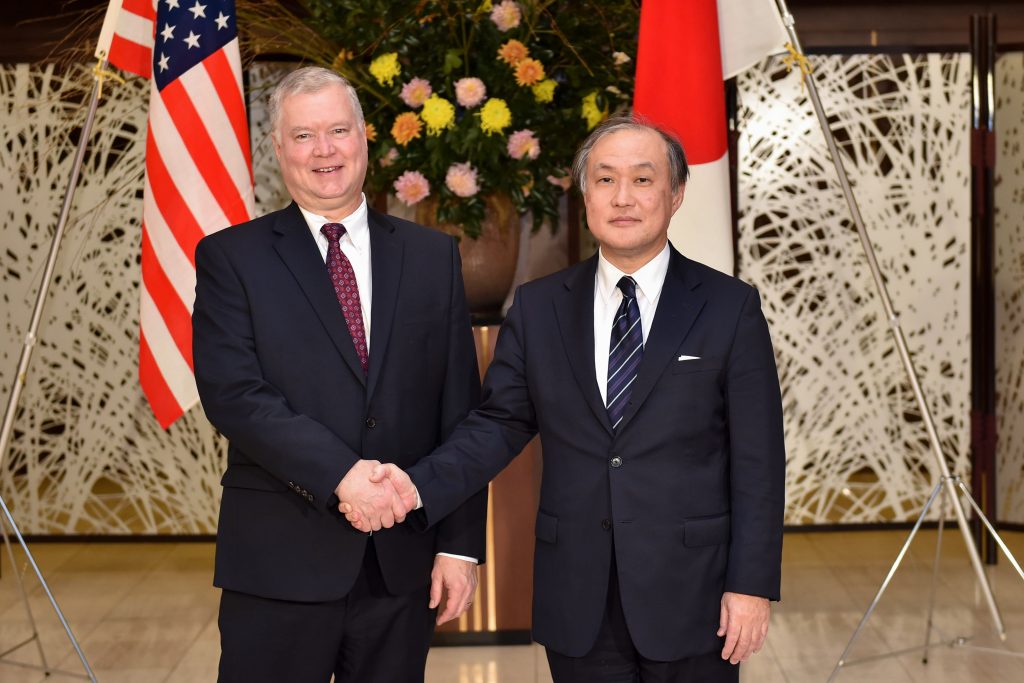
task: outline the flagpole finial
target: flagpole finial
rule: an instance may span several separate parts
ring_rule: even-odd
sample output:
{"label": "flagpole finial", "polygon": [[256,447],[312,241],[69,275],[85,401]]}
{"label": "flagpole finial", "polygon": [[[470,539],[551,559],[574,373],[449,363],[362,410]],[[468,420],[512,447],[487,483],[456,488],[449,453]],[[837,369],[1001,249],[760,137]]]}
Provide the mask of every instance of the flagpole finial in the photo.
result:
{"label": "flagpole finial", "polygon": [[101,100],[103,86],[105,79],[110,78],[118,82],[122,85],[126,83],[125,79],[115,72],[105,68],[107,64],[106,54],[97,58],[97,62],[92,71],[94,78],[97,82],[97,98]]}

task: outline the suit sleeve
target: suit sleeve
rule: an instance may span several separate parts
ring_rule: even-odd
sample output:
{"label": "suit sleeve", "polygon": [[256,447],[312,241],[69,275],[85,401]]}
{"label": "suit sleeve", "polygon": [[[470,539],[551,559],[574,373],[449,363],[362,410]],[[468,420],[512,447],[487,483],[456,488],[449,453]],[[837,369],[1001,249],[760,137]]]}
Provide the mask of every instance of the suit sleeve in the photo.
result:
{"label": "suit sleeve", "polygon": [[[451,301],[449,307],[449,335],[447,369],[442,397],[442,438],[448,438],[459,423],[480,401],[480,379],[474,342],[464,288],[461,264],[457,243],[452,239]],[[436,551],[451,554],[477,558],[482,564],[486,553],[486,521],[488,493],[486,483],[438,523]]]}
{"label": "suit sleeve", "polygon": [[771,339],[756,290],[751,288],[743,304],[728,361],[726,385],[730,447],[730,499],[732,519],[731,539],[725,585],[727,591],[779,600],[784,507],[785,457],[781,396]]}
{"label": "suit sleeve", "polygon": [[349,447],[323,424],[292,410],[284,396],[263,377],[257,353],[250,308],[244,285],[227,255],[216,240],[204,239],[199,243],[196,253],[197,284],[193,318],[193,350],[196,380],[203,408],[210,422],[254,463],[283,482],[298,482],[312,494],[311,504],[320,509],[331,507],[335,487],[359,458]]}
{"label": "suit sleeve", "polygon": [[482,404],[459,424],[449,439],[429,456],[421,460],[408,471],[421,496],[427,525],[432,525],[445,518],[465,500],[484,487],[520,452],[537,432],[537,422],[527,383],[526,354],[524,343],[523,306],[519,289],[499,334],[493,359],[485,376]]}

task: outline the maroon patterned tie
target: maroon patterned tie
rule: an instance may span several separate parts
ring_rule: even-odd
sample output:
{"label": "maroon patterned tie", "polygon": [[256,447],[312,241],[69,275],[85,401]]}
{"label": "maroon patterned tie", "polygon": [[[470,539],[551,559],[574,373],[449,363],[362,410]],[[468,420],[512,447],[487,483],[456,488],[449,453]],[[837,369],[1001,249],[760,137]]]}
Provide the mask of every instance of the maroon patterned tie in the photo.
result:
{"label": "maroon patterned tie", "polygon": [[339,240],[346,230],[343,225],[336,223],[327,223],[322,226],[321,231],[329,241],[326,263],[338,301],[341,307],[363,371],[365,375],[368,368],[368,352],[357,282],[352,265],[340,248]]}

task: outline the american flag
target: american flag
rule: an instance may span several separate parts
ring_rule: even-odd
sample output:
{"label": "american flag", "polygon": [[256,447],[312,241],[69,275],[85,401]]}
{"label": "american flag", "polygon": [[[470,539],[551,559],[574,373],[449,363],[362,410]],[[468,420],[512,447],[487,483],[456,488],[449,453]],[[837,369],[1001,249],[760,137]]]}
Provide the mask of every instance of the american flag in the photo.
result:
{"label": "american flag", "polygon": [[195,286],[194,249],[204,235],[254,217],[249,137],[241,81],[241,65],[233,0],[111,0],[97,55],[126,70],[151,79],[150,105],[146,149],[146,172],[143,211],[139,369],[141,385],[159,422],[165,429],[198,401],[192,362],[191,319]]}

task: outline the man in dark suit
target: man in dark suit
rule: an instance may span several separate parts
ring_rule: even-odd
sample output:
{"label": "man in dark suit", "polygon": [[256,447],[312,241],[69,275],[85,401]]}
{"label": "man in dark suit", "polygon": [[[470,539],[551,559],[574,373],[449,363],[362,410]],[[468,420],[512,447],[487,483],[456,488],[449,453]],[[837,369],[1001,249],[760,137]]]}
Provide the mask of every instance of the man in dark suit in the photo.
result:
{"label": "man in dark suit", "polygon": [[[413,483],[394,465],[376,468],[372,481],[389,482],[408,499],[419,495],[428,525],[440,520],[507,464],[538,431],[542,437],[544,463],[536,530],[533,635],[546,648],[555,683],[736,681],[739,663],[762,647],[767,631],[770,601],[779,598],[785,466],[780,391],[769,332],[754,288],[679,255],[666,240],[670,218],[682,202],[687,172],[684,151],[674,138],[636,119],[606,120],[582,145],[572,170],[584,197],[589,227],[600,244],[598,256],[520,288],[504,322],[484,385],[484,399],[441,448],[406,470]],[[343,507],[351,522],[364,526],[369,517]]]}
{"label": "man in dark suit", "polygon": [[[366,129],[356,93],[345,79],[326,69],[304,68],[285,77],[270,98],[274,148],[293,203],[287,208],[204,238],[196,252],[197,286],[193,319],[195,372],[203,406],[211,423],[230,440],[217,538],[215,584],[223,589],[219,621],[222,649],[220,681],[302,682],[399,683],[421,680],[433,626],[466,610],[476,585],[476,561],[484,556],[486,492],[483,485],[425,535],[401,526],[367,536],[354,530],[338,512],[339,502],[388,508],[381,521],[389,527],[406,509],[368,486],[367,475],[377,462],[359,459],[361,453],[386,453],[408,467],[437,446],[478,401],[479,381],[457,247],[452,237],[370,210],[361,191],[367,166]],[[447,595],[443,613],[435,615],[443,590]]]}

